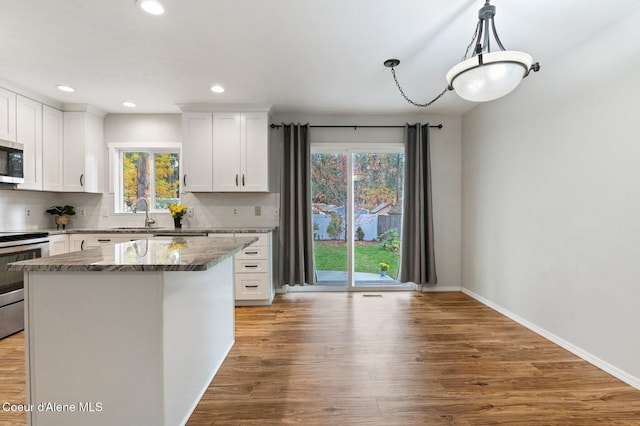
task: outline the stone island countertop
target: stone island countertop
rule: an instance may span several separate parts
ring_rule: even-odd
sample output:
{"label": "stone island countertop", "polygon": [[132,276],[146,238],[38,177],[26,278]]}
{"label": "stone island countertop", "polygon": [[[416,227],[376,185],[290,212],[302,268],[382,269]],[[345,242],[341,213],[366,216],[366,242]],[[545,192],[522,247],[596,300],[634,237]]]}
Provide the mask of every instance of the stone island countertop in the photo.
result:
{"label": "stone island countertop", "polygon": [[13,263],[8,266],[10,271],[106,271],[121,272],[144,271],[206,271],[256,241],[257,238],[248,237],[226,238],[219,238],[181,237],[177,236],[171,238],[167,237],[139,240],[117,244],[112,244],[102,247]]}
{"label": "stone island countertop", "polygon": [[278,227],[272,226],[247,226],[225,227],[185,227],[181,228],[167,227],[153,227],[149,228],[130,226],[123,226],[119,227],[108,227],[68,228],[64,230],[52,229],[46,229],[41,232],[46,232],[50,235],[69,234],[128,234],[132,233],[157,234],[169,233],[178,235],[181,234],[204,233],[210,234],[221,233],[227,234],[232,233],[266,233],[276,231]]}

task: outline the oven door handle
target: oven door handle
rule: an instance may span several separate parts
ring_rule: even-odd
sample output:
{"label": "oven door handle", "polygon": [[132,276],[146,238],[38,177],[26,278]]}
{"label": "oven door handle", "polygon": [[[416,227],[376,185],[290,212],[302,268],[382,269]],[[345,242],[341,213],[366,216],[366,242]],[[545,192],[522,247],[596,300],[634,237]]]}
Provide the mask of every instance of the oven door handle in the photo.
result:
{"label": "oven door handle", "polygon": [[40,250],[40,256],[36,257],[45,257],[49,256],[49,246],[48,241],[43,243],[35,244],[30,244],[8,247],[4,247],[0,248],[0,256],[2,256],[14,254],[18,254],[35,250]]}

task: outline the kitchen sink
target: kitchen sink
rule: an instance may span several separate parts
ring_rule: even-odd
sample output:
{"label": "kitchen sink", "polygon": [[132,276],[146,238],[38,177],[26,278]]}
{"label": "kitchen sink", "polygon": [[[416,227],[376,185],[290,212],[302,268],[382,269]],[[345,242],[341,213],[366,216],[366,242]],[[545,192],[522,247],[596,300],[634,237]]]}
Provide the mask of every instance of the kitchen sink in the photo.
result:
{"label": "kitchen sink", "polygon": [[134,227],[128,227],[125,226],[121,227],[113,227],[110,229],[117,230],[124,230],[139,233],[151,234],[155,236],[185,236],[183,237],[192,236],[207,236],[207,232],[197,231],[181,230],[177,230],[174,228],[156,228]]}

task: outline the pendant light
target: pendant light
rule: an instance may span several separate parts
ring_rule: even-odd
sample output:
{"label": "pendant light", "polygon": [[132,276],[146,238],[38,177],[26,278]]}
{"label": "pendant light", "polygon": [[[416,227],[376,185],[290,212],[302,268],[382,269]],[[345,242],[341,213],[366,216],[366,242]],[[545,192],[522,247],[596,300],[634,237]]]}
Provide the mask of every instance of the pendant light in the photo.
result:
{"label": "pendant light", "polygon": [[[532,57],[528,54],[523,52],[506,50],[499,38],[495,26],[494,18],[496,11],[495,6],[490,5],[490,0],[486,0],[485,4],[479,11],[478,15],[479,19],[472,40],[461,62],[451,68],[446,74],[447,88],[431,101],[424,104],[417,103],[408,98],[400,86],[395,73],[395,66],[399,65],[400,61],[396,59],[390,59],[384,62],[385,66],[391,68],[392,74],[398,88],[403,97],[410,103],[416,106],[427,107],[444,95],[447,90],[455,90],[458,95],[464,99],[475,102],[484,102],[497,99],[513,91],[531,71],[537,72],[540,68],[539,62],[533,63]],[[500,50],[491,52],[491,34]],[[472,56],[467,58],[471,46],[475,46]]]}

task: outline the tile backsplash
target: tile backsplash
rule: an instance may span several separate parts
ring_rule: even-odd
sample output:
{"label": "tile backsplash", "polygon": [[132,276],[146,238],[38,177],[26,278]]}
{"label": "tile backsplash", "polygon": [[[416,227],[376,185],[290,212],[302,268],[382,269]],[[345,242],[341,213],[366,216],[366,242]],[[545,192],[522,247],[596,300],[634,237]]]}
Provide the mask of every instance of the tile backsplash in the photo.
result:
{"label": "tile backsplash", "polygon": [[2,213],[0,219],[0,231],[13,231],[32,230],[46,228],[50,228],[53,223],[53,218],[44,211],[51,206],[58,203],[58,194],[42,192],[23,191],[8,189],[0,189],[0,210]]}
{"label": "tile backsplash", "polygon": [[[114,194],[56,193],[2,189],[0,193],[0,208],[2,215],[0,222],[0,231],[16,231],[54,228],[53,217],[44,211],[52,205],[74,205],[77,214],[71,218],[68,228],[104,228],[120,226],[144,226],[144,214],[114,214]],[[183,227],[278,226],[279,194],[269,193],[187,193],[182,196],[181,203],[193,208],[194,216],[183,218]],[[173,227],[173,221],[169,213],[152,213],[158,227]],[[259,207],[260,215],[256,215],[256,207]],[[81,215],[83,209],[85,214]]]}

